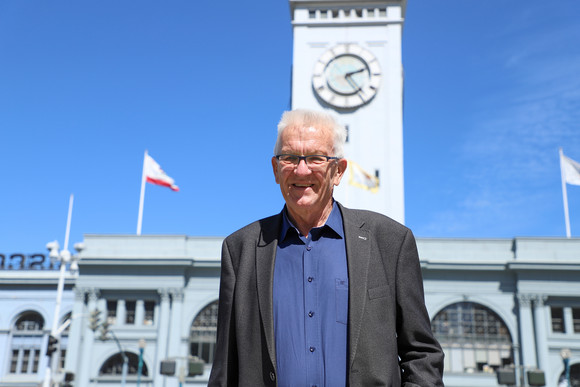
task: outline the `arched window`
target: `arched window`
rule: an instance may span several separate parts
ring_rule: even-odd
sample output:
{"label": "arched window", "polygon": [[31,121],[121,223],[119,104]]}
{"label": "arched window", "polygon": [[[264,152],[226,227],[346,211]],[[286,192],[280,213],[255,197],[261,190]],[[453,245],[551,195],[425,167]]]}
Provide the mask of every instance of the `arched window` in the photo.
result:
{"label": "arched window", "polygon": [[512,340],[506,325],[500,317],[490,309],[480,304],[469,302],[459,302],[446,307],[435,316],[432,322],[432,330],[442,346],[445,353],[445,366],[446,372],[464,372],[468,373],[483,372],[492,372],[499,367],[513,364],[513,349]]}
{"label": "arched window", "polygon": [[[580,387],[580,364],[574,364],[570,366],[570,386],[573,387]],[[567,386],[565,379],[565,372],[563,372],[560,376],[558,383],[558,386],[562,385],[563,386]]]}
{"label": "arched window", "polygon": [[195,318],[191,327],[190,336],[190,355],[199,357],[207,364],[213,363],[216,341],[218,307],[217,300],[204,308]]}
{"label": "arched window", "polygon": [[[99,372],[99,376],[122,376],[123,361],[123,357],[121,353],[117,353],[107,359],[101,368]],[[124,352],[128,359],[128,375],[137,375],[139,358],[136,354],[129,352]],[[148,369],[145,363],[143,363],[142,370],[142,376],[148,376]]]}
{"label": "arched window", "polygon": [[14,374],[36,374],[38,371],[39,361],[41,356],[40,352],[43,340],[43,334],[44,320],[39,313],[33,311],[29,311],[21,314],[12,328],[11,357],[9,373]]}

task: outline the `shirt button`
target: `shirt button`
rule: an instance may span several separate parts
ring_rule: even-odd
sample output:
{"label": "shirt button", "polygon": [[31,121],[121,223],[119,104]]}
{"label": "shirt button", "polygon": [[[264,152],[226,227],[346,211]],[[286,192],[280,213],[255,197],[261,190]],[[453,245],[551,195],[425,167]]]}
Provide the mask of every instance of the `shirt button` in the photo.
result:
{"label": "shirt button", "polygon": [[308,280],[307,278],[308,282],[312,282],[313,281],[313,277],[308,277]]}
{"label": "shirt button", "polygon": [[310,352],[314,352],[315,351],[315,347],[311,347],[309,348]]}
{"label": "shirt button", "polygon": [[313,317],[314,313],[315,312],[310,311],[308,314],[309,317]]}
{"label": "shirt button", "polygon": [[309,251],[313,248],[311,246],[307,246],[306,249],[308,251]]}

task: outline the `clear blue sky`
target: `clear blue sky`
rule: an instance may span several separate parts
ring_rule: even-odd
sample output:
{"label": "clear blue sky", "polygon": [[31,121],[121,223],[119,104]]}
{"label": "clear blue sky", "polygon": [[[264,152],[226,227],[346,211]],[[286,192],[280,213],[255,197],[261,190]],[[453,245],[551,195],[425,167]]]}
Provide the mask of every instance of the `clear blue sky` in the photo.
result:
{"label": "clear blue sky", "polygon": [[[277,122],[283,110],[289,109],[292,35],[288,5],[286,0],[203,2],[186,0],[101,2],[3,0],[0,4],[0,160],[3,172],[0,187],[0,254],[45,252],[45,243],[56,239],[63,244],[69,195],[75,193],[71,244],[82,240],[85,233],[135,234],[143,154],[146,148],[182,189],[176,193],[162,187],[147,185],[142,233],[223,236],[256,219],[280,211],[283,202],[269,166]],[[559,145],[570,158],[580,161],[580,3],[576,0],[541,1],[409,0],[404,31],[403,58],[405,71],[404,116],[406,221],[419,237],[464,237],[565,236],[558,152]],[[572,234],[580,236],[580,187],[568,186]]]}

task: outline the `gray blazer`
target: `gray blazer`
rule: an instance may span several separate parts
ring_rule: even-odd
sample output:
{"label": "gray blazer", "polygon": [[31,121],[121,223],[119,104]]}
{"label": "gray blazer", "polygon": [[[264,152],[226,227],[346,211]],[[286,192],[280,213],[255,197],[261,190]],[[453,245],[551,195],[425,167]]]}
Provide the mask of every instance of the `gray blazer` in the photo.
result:
{"label": "gray blazer", "polygon": [[[425,306],[421,270],[415,241],[411,231],[388,217],[373,212],[347,209],[339,205],[343,217],[349,279],[348,358],[347,378],[349,386],[429,387],[442,385],[443,353],[431,330],[429,318]],[[276,359],[272,309],[274,265],[282,213],[255,222],[237,231],[224,240],[222,248],[222,268],[220,288],[216,352],[208,386],[277,386]]]}

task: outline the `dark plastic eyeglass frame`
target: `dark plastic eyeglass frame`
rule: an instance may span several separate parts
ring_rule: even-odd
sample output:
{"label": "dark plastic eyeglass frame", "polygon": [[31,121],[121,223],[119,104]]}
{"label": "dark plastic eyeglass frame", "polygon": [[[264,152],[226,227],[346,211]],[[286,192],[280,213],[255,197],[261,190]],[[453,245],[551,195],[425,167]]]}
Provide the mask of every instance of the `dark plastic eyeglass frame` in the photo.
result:
{"label": "dark plastic eyeglass frame", "polygon": [[291,154],[280,154],[273,156],[279,161],[280,161],[280,157],[285,156],[292,156],[298,158],[298,162],[296,163],[291,163],[296,166],[300,165],[300,161],[304,160],[306,165],[308,166],[315,165],[320,165],[318,164],[309,164],[307,160],[307,158],[312,157],[322,157],[326,159],[326,163],[332,160],[337,160],[341,158],[339,157],[330,156],[322,155],[316,155],[318,154],[312,155],[302,156]]}

